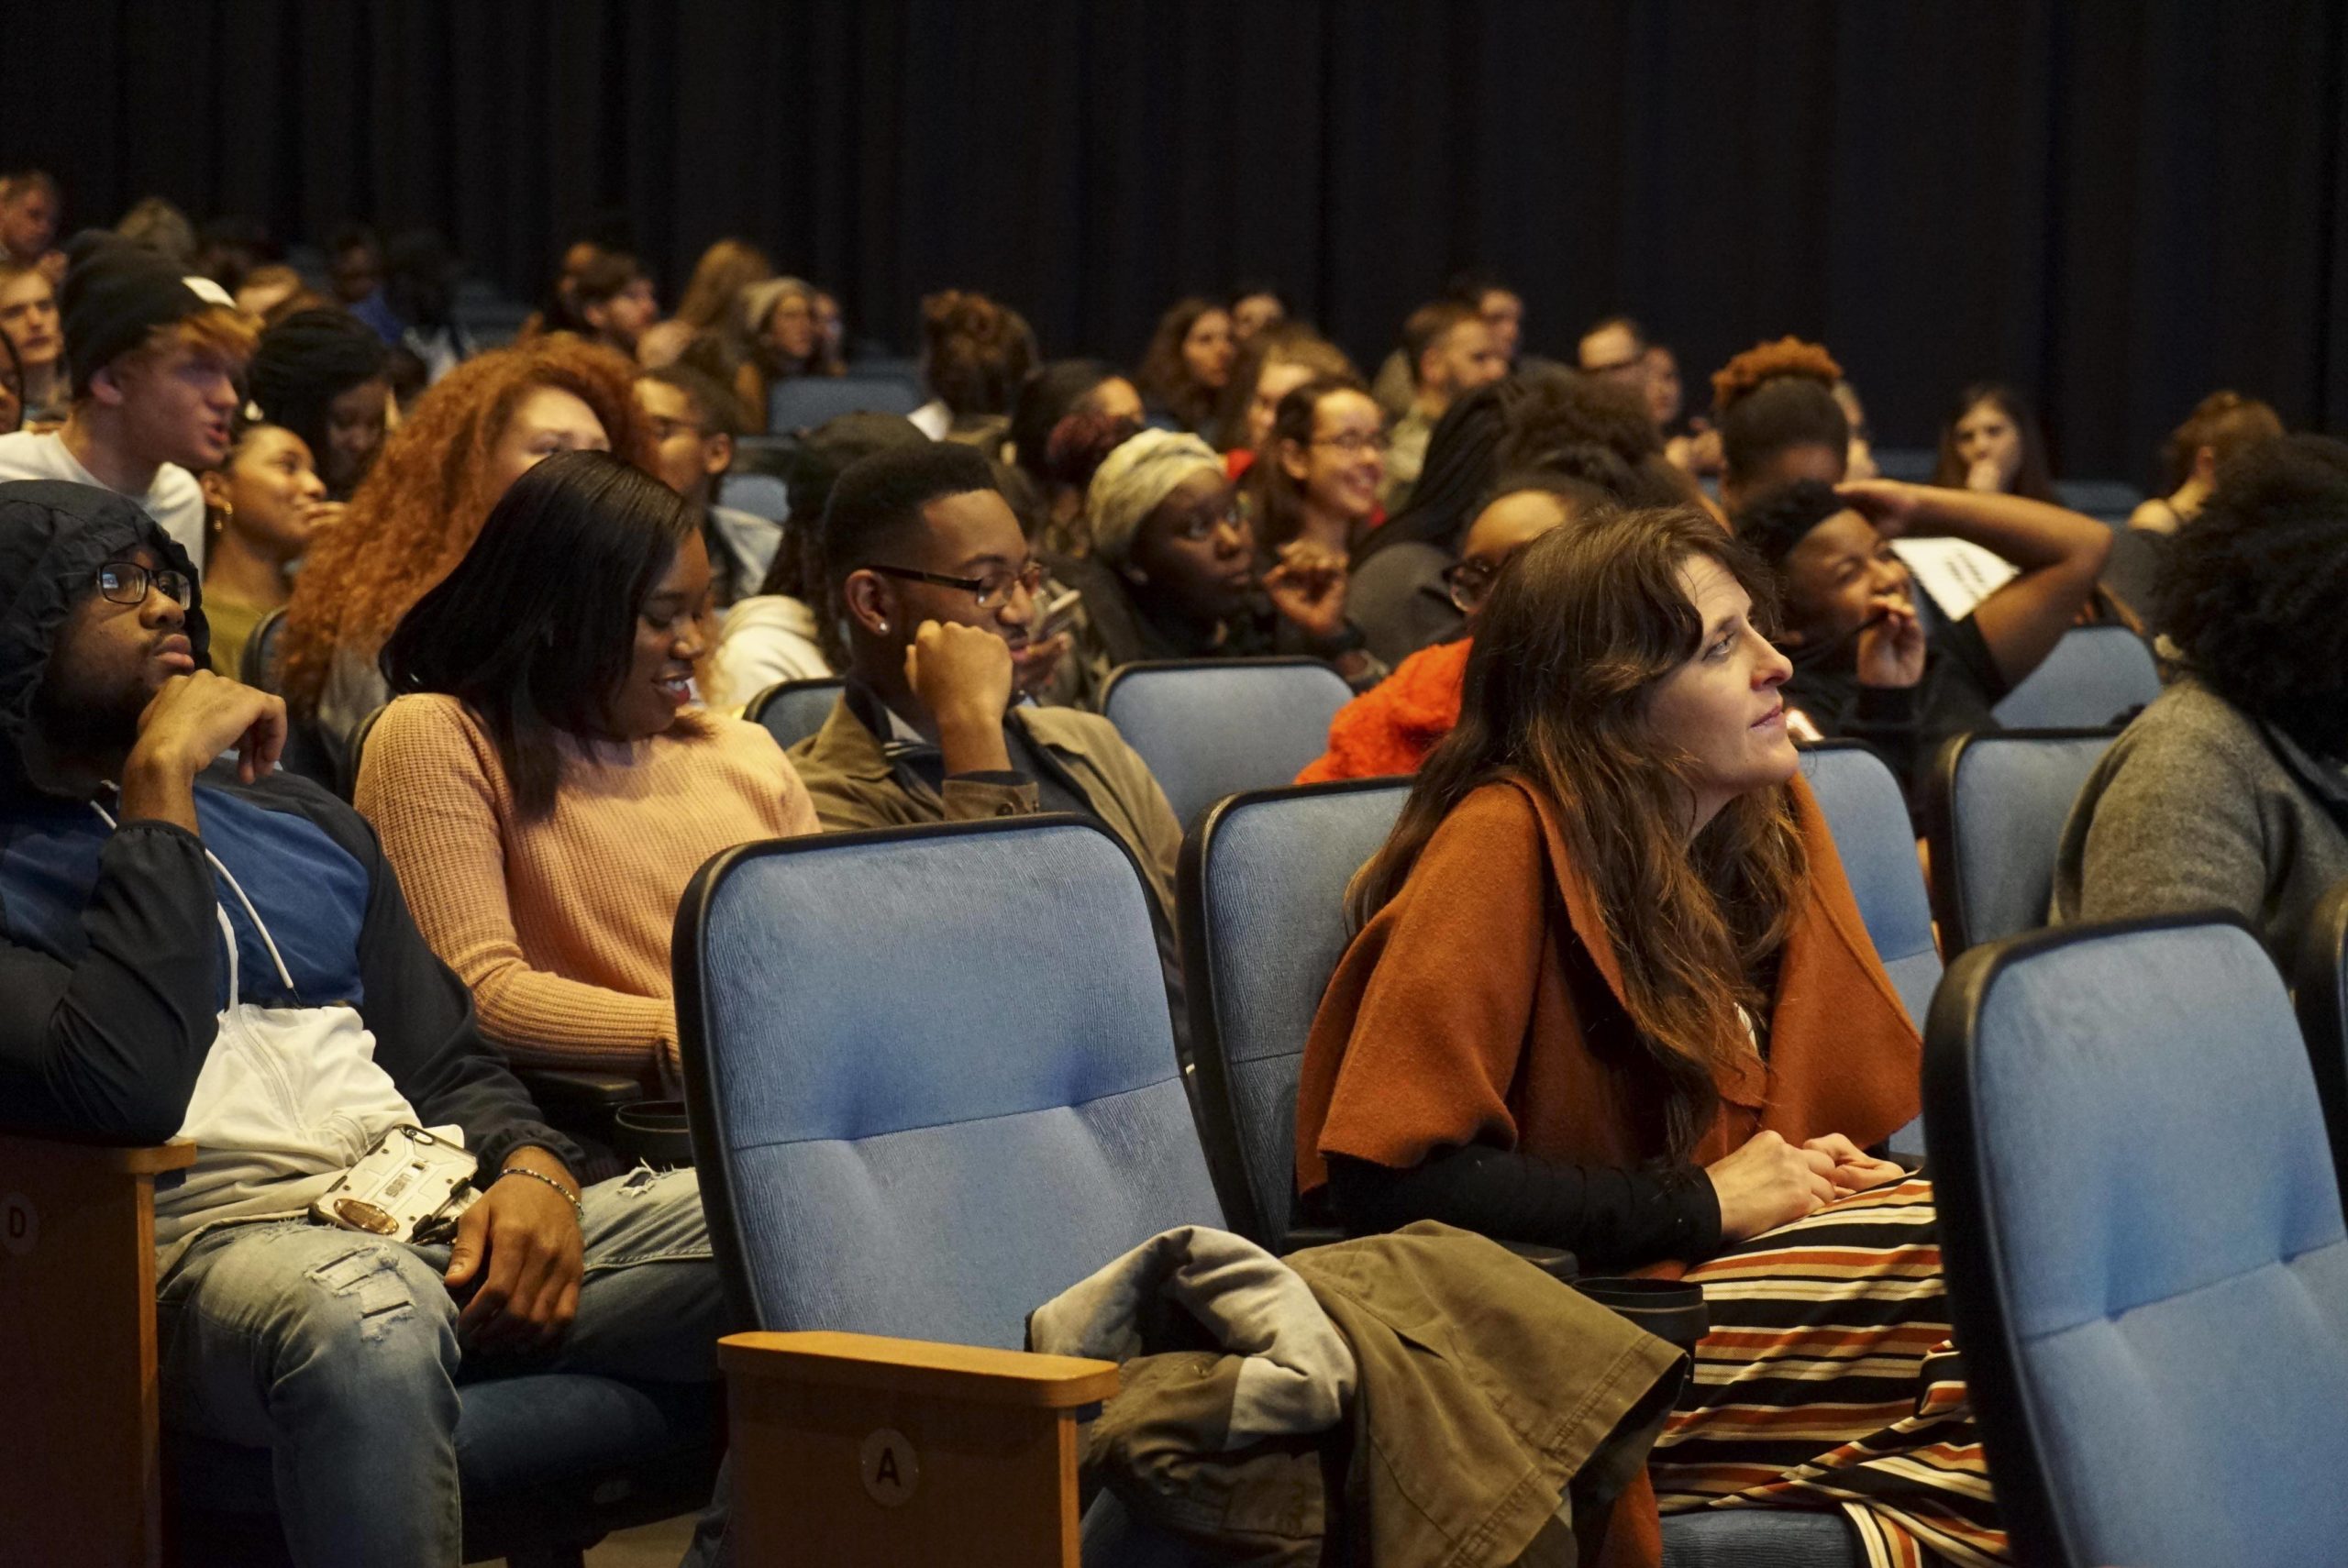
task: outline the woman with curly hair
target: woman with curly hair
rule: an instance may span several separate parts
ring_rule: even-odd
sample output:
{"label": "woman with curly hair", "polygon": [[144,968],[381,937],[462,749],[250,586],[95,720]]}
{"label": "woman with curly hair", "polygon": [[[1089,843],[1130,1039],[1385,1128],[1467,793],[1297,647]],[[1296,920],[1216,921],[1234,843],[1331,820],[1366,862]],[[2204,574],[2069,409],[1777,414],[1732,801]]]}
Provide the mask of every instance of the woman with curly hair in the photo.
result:
{"label": "woman with curly hair", "polygon": [[1944,487],[2017,495],[2052,503],[2060,503],[2049,464],[2043,435],[2034,412],[2015,388],[1999,382],[1981,382],[1964,388],[1943,428],[1933,483]]}
{"label": "woman with curly hair", "polygon": [[1009,432],[1014,402],[1039,358],[1034,333],[1023,315],[980,293],[948,290],[926,295],[921,303],[923,337],[922,374],[936,401],[911,417],[935,437],[976,447],[991,458],[998,458]]}
{"label": "woman with curly hair", "polygon": [[1723,506],[1733,514],[1761,493],[1802,479],[1837,484],[1845,477],[1850,424],[1833,391],[1843,376],[1842,369],[1823,347],[1789,337],[1756,346],[1733,358],[1711,378],[1722,462],[1721,494]]}
{"label": "woman with curly hair", "polygon": [[1589,1270],[1679,1276],[1702,1290],[1711,1325],[1648,1463],[1652,1486],[1624,1492],[1610,1530],[1645,1516],[1761,1506],[1844,1512],[1864,1527],[1875,1562],[1919,1562],[1924,1548],[1977,1565],[2005,1554],[1966,1402],[1944,1371],[1949,1324],[1929,1184],[1869,1154],[1917,1110],[1921,1043],[1866,937],[1831,834],[1801,775],[1780,690],[1790,669],[1769,640],[1768,574],[1698,508],[1608,515],[1542,534],[1499,576],[1479,622],[1457,725],[1424,761],[1387,842],[1348,889],[1357,934],[1331,980],[1307,1039],[1296,1098],[1296,1180],[1307,1220],[1366,1235],[1425,1220],[1577,1253]]}
{"label": "woman with curly hair", "polygon": [[1172,418],[1181,428],[1213,438],[1218,403],[1230,381],[1235,349],[1229,313],[1213,301],[1194,296],[1178,301],[1160,319],[1134,379],[1151,410]]}
{"label": "woman with curly hair", "polygon": [[617,353],[559,333],[476,357],[434,385],[388,439],[340,523],[310,549],[289,606],[279,678],[291,714],[318,740],[339,778],[349,777],[349,741],[359,723],[390,699],[376,657],[402,616],[462,558],[494,504],[520,474],[559,450],[613,450],[649,473],[655,461],[651,434],[632,396],[632,366]]}
{"label": "woman with curly hair", "polygon": [[2348,624],[2339,611],[2348,590],[2348,444],[2303,434],[2253,447],[2223,467],[2198,517],[2174,537],[2154,600],[2183,674],[2110,745],[2086,783],[2063,833],[2056,867],[2053,913],[2057,922],[2109,920],[2210,909],[2236,912],[2272,942],[2288,940],[2322,893],[2348,873]]}

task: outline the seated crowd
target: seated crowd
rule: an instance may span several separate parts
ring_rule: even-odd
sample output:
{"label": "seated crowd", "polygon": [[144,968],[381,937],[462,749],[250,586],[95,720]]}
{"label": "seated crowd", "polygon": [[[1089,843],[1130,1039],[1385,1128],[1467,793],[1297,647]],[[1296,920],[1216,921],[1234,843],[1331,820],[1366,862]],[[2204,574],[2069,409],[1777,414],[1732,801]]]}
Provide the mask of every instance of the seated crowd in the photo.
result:
{"label": "seated crowd", "polygon": [[[1257,283],[1170,308],[1135,366],[1044,356],[1019,312],[969,290],[922,302],[921,404],[781,433],[782,519],[725,503],[778,386],[851,364],[838,302],[738,239],[709,248],[670,318],[635,256],[581,242],[517,342],[481,349],[449,319],[445,248],[338,235],[325,291],[248,247],[183,258],[131,234],[84,234],[58,254],[56,182],[34,172],[0,180],[0,922],[13,1002],[0,1020],[0,1098],[14,1126],[200,1145],[190,1176],[156,1198],[166,1425],[275,1450],[278,1509],[301,1563],[454,1562],[459,1383],[550,1364],[705,1383],[727,1318],[691,1169],[629,1185],[596,1129],[554,1124],[525,1081],[545,1069],[608,1073],[674,1097],[685,1072],[670,959],[677,907],[699,867],[732,846],[789,835],[1073,812],[1122,841],[1147,885],[1178,1042],[1185,1017],[1176,889],[1185,829],[1146,762],[1098,710],[1111,671],[1139,660],[1308,656],[1354,689],[1301,781],[1414,775],[1400,821],[1347,895],[1351,938],[1303,1047],[1294,1149],[1301,1214],[1361,1234],[1428,1220],[1706,1286],[1712,1325],[1606,1562],[1650,1562],[1655,1516],[1744,1504],[1864,1512],[1883,1562],[2007,1560],[1962,1378],[1949,1375],[1932,1184],[1885,1155],[1919,1108],[1919,1037],[1865,932],[1795,741],[1845,736],[1878,749],[1915,803],[1943,743],[1981,730],[2073,626],[2100,619],[2153,635],[2173,681],[2103,755],[2062,836],[2052,921],[2226,909],[2282,943],[2348,867],[2348,655],[2328,609],[2348,576],[2348,448],[2229,392],[2196,407],[2171,445],[2171,491],[2115,529],[2062,506],[2035,417],[2012,388],[1980,383],[1955,400],[1930,484],[1879,478],[1859,397],[1824,347],[1786,337],[1732,358],[1690,416],[1674,354],[1623,315],[1596,323],[1563,364],[1523,353],[1524,299],[1479,273],[1410,315],[1373,377]],[[493,1175],[444,1242],[358,1238],[303,1214],[388,1128],[411,1122],[460,1141]],[[1900,552],[1927,536],[1976,547],[2004,574],[1976,603],[1935,604]],[[745,713],[778,681],[840,679],[821,727],[787,746]],[[1806,1288],[1793,1253],[1827,1246],[1854,1257],[1831,1304]]]}

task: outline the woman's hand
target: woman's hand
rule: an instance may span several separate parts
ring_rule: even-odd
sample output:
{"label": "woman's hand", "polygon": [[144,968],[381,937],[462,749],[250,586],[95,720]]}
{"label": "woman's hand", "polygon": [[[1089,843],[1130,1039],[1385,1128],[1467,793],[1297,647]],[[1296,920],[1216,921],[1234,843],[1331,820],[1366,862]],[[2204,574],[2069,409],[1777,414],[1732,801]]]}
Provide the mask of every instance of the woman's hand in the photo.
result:
{"label": "woman's hand", "polygon": [[1826,1155],[1835,1163],[1830,1178],[1841,1197],[1906,1178],[1908,1171],[1894,1162],[1872,1158],[1843,1134],[1828,1134],[1804,1142],[1803,1150]]}
{"label": "woman's hand", "polygon": [[1795,1148],[1775,1132],[1762,1132],[1706,1170],[1715,1187],[1723,1242],[1736,1242],[1809,1215],[1841,1195],[1832,1179],[1837,1165],[1833,1154],[1809,1148]]}
{"label": "woman's hand", "polygon": [[1857,635],[1855,649],[1856,673],[1861,686],[1882,688],[1911,688],[1921,680],[1925,667],[1927,641],[1911,600],[1902,592],[1876,595],[1869,603],[1868,619]]}
{"label": "woman's hand", "polygon": [[1866,519],[1883,539],[1898,538],[1911,531],[1921,505],[1930,499],[1922,492],[1927,488],[1889,480],[1877,479],[1845,482],[1835,487],[1836,498]]}
{"label": "woman's hand", "polygon": [[1261,578],[1261,586],[1279,614],[1313,637],[1335,637],[1343,628],[1348,574],[1343,557],[1301,539],[1279,549],[1279,563]]}

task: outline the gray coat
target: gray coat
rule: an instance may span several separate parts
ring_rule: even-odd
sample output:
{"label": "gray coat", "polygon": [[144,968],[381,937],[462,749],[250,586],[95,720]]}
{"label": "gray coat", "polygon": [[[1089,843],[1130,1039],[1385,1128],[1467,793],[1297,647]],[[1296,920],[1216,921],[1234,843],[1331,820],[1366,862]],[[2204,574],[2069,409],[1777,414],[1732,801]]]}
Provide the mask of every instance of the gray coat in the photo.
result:
{"label": "gray coat", "polygon": [[2173,685],[2115,741],[2087,781],[2064,829],[2055,872],[2053,919],[2060,924],[2218,909],[2241,915],[2274,946],[2290,940],[2320,895],[2348,873],[2348,839],[2335,812],[2348,813],[2348,775],[2310,756],[2188,677]]}

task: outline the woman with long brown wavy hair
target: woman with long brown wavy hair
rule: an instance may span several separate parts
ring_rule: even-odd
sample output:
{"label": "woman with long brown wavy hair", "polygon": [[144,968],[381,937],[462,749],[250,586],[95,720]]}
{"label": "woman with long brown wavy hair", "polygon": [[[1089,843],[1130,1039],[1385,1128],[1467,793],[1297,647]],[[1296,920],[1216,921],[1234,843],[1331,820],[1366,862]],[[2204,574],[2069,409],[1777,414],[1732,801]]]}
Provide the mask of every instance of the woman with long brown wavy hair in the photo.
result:
{"label": "woman with long brown wavy hair", "polygon": [[613,450],[649,473],[654,459],[650,433],[632,397],[633,367],[619,354],[564,333],[476,357],[434,385],[390,437],[338,525],[309,550],[289,606],[281,664],[281,686],[295,722],[309,727],[339,773],[348,776],[348,740],[358,724],[390,699],[376,657],[399,619],[462,558],[493,505],[520,473],[558,450]]}
{"label": "woman with long brown wavy hair", "polygon": [[[1965,1562],[1996,1561],[2005,1551],[1959,1386],[1935,1358],[1949,1334],[1928,1185],[1869,1153],[1917,1111],[1920,1042],[1870,944],[1818,805],[1802,781],[1778,690],[1790,668],[1769,642],[1768,573],[1702,512],[1690,507],[1616,514],[1541,536],[1502,572],[1479,617],[1457,728],[1426,758],[1390,837],[1351,889],[1359,933],[1333,978],[1310,1035],[1298,1091],[1298,1177],[1307,1212],[1362,1233],[1425,1220],[1577,1252],[1590,1270],[1678,1275],[1705,1289],[1711,1327],[1649,1468],[1664,1511],[1759,1506],[1845,1510],[1876,1562],[1900,1562],[1907,1542]],[[1610,1561],[1637,1561],[1639,1530],[1629,1530]],[[1902,1459],[1929,1446],[1938,1471]]]}
{"label": "woman with long brown wavy hair", "polygon": [[1135,382],[1150,408],[1173,419],[1182,428],[1213,440],[1218,403],[1229,384],[1235,352],[1229,313],[1212,300],[1192,296],[1180,300],[1160,318],[1135,373]]}

